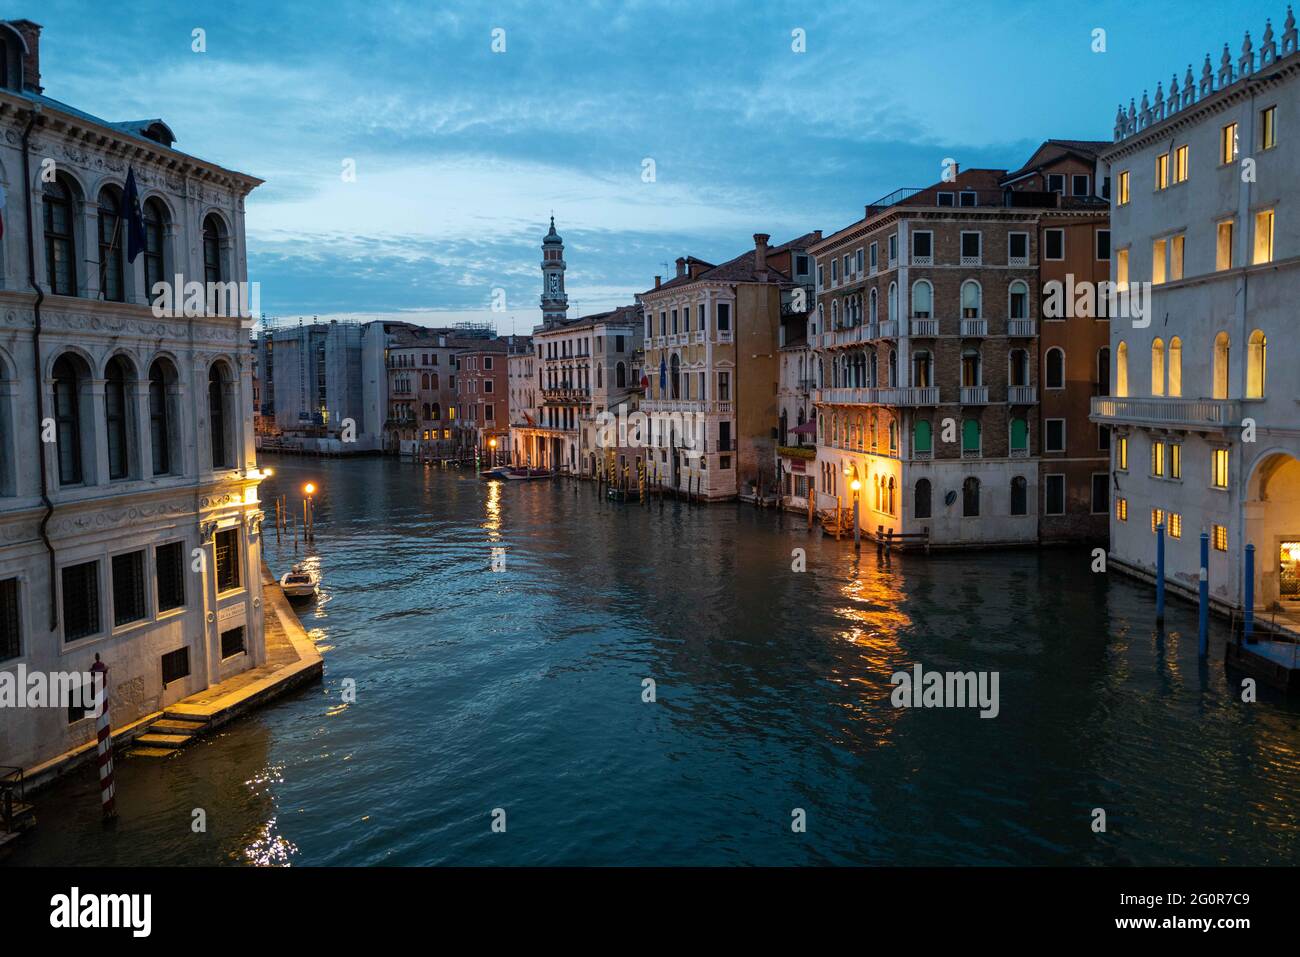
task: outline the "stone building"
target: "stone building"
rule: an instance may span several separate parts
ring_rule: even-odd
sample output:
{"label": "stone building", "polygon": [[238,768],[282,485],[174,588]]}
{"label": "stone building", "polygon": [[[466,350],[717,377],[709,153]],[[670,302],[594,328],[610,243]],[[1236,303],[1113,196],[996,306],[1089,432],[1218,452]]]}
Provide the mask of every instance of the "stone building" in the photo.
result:
{"label": "stone building", "polygon": [[666,282],[656,276],[655,287],[637,296],[644,313],[645,360],[648,389],[640,409],[652,416],[684,416],[702,422],[704,448],[695,456],[679,442],[656,450],[655,469],[668,488],[695,489],[708,501],[775,494],[780,330],[782,316],[790,312],[812,275],[812,259],[807,250],[822,237],[817,231],[773,247],[768,234],[754,234],[754,248],[718,266],[694,257],[678,257],[676,274]]}
{"label": "stone building", "polygon": [[1055,538],[1100,537],[1105,488],[1092,474],[1105,470],[1095,428],[1084,409],[1095,391],[1096,357],[1108,339],[1104,321],[1043,322],[1040,305],[1042,276],[1075,267],[1091,278],[1106,267],[1095,262],[1105,224],[1104,183],[1097,177],[1096,143],[1049,140],[1021,170],[957,169],[930,187],[901,189],[866,207],[864,218],[816,244],[818,305],[808,338],[820,355],[815,492],[819,509],[852,508],[855,481],[862,527],[923,535],[938,546],[1022,544]]}
{"label": "stone building", "polygon": [[[217,284],[246,282],[244,198],[262,181],[178,151],[171,128],[159,118],[120,122],[100,119],[44,95],[39,60],[40,26],[27,20],[0,21],[0,179],[6,185],[0,287],[0,669],[9,672],[87,672],[98,655],[107,667],[110,719],[120,727],[265,660],[261,605],[259,472],[254,451],[249,322],[212,307]],[[43,764],[94,739],[94,717],[78,707],[15,708],[0,719],[0,762],[39,773]],[[173,288],[176,275],[206,291],[201,308],[186,316],[151,308],[152,294]],[[126,240],[131,235],[128,178],[138,187],[143,250],[128,262]]]}
{"label": "stone building", "polygon": [[[1208,575],[1211,600],[1222,607],[1242,609],[1248,583],[1256,606],[1296,625],[1300,608],[1300,433],[1295,426],[1300,340],[1292,334],[1300,288],[1300,220],[1287,205],[1300,199],[1300,154],[1290,139],[1300,127],[1300,59],[1295,18],[1289,11],[1280,37],[1266,24],[1257,49],[1248,33],[1238,55],[1206,56],[1199,71],[1175,76],[1116,117],[1113,143],[1101,156],[1111,175],[1113,281],[1132,290],[1151,283],[1148,316],[1112,320],[1110,394],[1093,400],[1093,419],[1111,430],[1114,500],[1110,520],[1111,562],[1146,574],[1155,570],[1156,526],[1166,529],[1166,576],[1170,585],[1195,594],[1201,572],[1200,535],[1209,536]],[[1248,568],[1247,546],[1254,546],[1254,568]]]}

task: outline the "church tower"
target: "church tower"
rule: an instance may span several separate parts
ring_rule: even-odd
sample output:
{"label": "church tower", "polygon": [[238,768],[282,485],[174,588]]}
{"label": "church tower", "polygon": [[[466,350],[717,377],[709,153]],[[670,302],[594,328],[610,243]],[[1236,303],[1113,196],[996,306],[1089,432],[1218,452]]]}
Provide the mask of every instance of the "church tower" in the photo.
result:
{"label": "church tower", "polygon": [[563,257],[564,248],[562,239],[557,233],[552,215],[549,230],[542,243],[543,257],[541,265],[543,276],[543,291],[541,297],[541,306],[543,314],[543,328],[550,328],[563,322],[567,314],[567,295],[565,291],[564,276],[566,265]]}

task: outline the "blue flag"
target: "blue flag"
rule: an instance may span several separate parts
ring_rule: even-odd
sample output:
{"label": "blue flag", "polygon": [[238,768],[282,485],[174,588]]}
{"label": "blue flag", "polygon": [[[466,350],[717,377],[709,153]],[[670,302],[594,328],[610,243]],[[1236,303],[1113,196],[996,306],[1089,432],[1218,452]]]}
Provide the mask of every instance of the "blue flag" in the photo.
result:
{"label": "blue flag", "polygon": [[659,370],[659,381],[661,394],[665,392],[667,388],[667,367],[664,359],[661,356],[661,362]]}
{"label": "blue flag", "polygon": [[125,188],[125,199],[127,222],[126,257],[128,263],[133,263],[139,254],[145,250],[146,238],[138,192],[132,169],[129,168]]}

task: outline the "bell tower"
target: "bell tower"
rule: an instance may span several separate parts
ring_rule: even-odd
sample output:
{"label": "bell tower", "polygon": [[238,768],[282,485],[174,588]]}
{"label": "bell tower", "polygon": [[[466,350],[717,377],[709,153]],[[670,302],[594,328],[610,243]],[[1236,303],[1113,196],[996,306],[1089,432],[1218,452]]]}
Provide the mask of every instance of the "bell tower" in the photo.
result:
{"label": "bell tower", "polygon": [[543,314],[543,328],[550,328],[563,322],[567,315],[567,295],[565,291],[564,276],[566,265],[564,259],[564,248],[562,239],[556,232],[554,218],[552,214],[549,231],[542,242],[543,258],[541,264],[543,276],[543,289],[540,301]]}

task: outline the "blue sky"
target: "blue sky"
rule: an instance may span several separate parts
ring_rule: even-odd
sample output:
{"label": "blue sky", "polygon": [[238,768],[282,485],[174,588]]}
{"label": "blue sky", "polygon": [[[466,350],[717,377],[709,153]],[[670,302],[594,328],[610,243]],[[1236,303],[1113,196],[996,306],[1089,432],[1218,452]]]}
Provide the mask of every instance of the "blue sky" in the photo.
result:
{"label": "blue sky", "polygon": [[[1286,3],[1116,2],[711,2],[347,2],[97,3],[42,0],[35,8],[9,11],[43,22],[42,71],[47,94],[110,120],[162,116],[178,135],[177,148],[265,179],[247,204],[250,278],[261,282],[263,310],[281,316],[394,316],[428,324],[487,318],[502,332],[527,332],[538,320],[540,243],[551,209],[566,243],[570,300],[583,314],[626,303],[680,254],[718,261],[740,253],[760,231],[779,242],[812,229],[834,230],[860,216],[864,204],[900,187],[932,183],[949,155],[963,166],[1016,167],[1047,137],[1110,139],[1116,106],[1212,55],[1216,64],[1225,41],[1236,57],[1247,28],[1257,43],[1269,16],[1280,35]],[[193,29],[206,30],[207,52],[191,51]],[[495,288],[506,290],[506,312],[489,311]],[[1091,51],[1093,29],[1106,30],[1106,52]],[[791,50],[794,29],[806,31],[806,53]],[[491,51],[496,28],[505,30],[505,53]],[[356,181],[341,177],[345,158],[356,161]],[[655,182],[641,178],[646,158],[655,161]]]}

